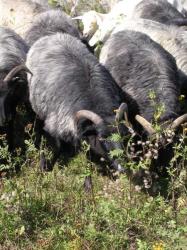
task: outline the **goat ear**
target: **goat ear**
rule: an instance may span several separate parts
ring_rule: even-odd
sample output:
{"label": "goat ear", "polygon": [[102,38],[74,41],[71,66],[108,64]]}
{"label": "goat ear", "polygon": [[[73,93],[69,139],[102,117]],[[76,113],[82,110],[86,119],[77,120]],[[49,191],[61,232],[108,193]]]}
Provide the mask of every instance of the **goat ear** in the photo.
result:
{"label": "goat ear", "polygon": [[103,14],[98,13],[95,15],[97,22],[98,26],[101,26],[102,23],[104,18],[103,19]]}

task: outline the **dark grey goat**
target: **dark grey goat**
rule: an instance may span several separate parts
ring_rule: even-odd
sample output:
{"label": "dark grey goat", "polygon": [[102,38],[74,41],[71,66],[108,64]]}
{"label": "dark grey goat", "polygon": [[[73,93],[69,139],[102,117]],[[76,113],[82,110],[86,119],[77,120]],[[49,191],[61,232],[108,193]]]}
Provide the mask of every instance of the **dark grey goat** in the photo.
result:
{"label": "dark grey goat", "polygon": [[134,9],[133,14],[132,16],[136,18],[138,17],[139,18],[149,19],[155,21],[166,24],[171,24],[180,26],[185,25],[187,24],[187,18],[181,13],[171,4],[168,1],[164,0],[142,0]]}
{"label": "dark grey goat", "polygon": [[[90,53],[84,44],[78,39],[67,34],[58,33],[54,35],[44,37],[38,40],[31,48],[28,55],[26,64],[33,74],[32,76],[28,76],[30,95],[30,102],[39,119],[44,121],[44,129],[54,138],[59,149],[64,145],[79,145],[80,139],[85,138],[93,150],[108,159],[112,167],[118,170],[122,170],[121,166],[114,160],[110,159],[108,154],[112,149],[120,147],[119,143],[115,143],[107,140],[107,138],[115,129],[111,126],[115,121],[115,115],[114,110],[118,109],[122,101],[122,99],[119,88],[105,67],[100,64],[95,56]],[[125,134],[127,131],[126,127],[122,128]]]}
{"label": "dark grey goat", "polygon": [[28,31],[26,32],[25,39],[28,45],[30,46],[36,41],[40,38],[47,35],[51,35],[56,33],[58,32],[63,33],[67,33],[80,39],[80,35],[78,30],[74,22],[71,18],[70,16],[60,10],[50,10],[45,12],[44,12],[36,16],[36,19],[33,21],[32,25]]}
{"label": "dark grey goat", "polygon": [[187,97],[187,32],[186,30],[182,30],[175,26],[171,25],[166,25],[161,23],[146,19],[142,19],[140,18],[138,19],[129,19],[124,22],[124,24],[117,26],[115,30],[114,29],[113,34],[118,32],[120,31],[129,30],[141,32],[147,35],[153,40],[158,43],[174,57],[176,61],[177,66],[179,70],[179,74],[181,87],[181,94],[185,94]]}
{"label": "dark grey goat", "polygon": [[[166,122],[177,118],[179,111],[179,104],[178,99],[180,87],[178,83],[178,77],[176,64],[174,58],[158,44],[153,41],[146,35],[142,33],[133,31],[125,31],[117,32],[110,37],[104,45],[101,51],[100,58],[100,62],[107,68],[123,91],[131,97],[133,101],[129,103],[130,114],[133,113],[142,115],[149,122],[154,119],[154,108],[150,96],[150,91],[154,91],[156,98],[156,103],[163,105],[165,111],[160,118],[160,122]],[[179,119],[181,123],[186,116],[185,117],[177,119],[172,126],[176,128],[176,121],[178,126]],[[150,133],[154,132],[150,129]]]}
{"label": "dark grey goat", "polygon": [[[25,71],[27,70],[24,64],[26,58],[26,54],[28,51],[28,47],[22,38],[13,31],[7,28],[0,27],[0,127],[4,126],[6,121],[8,120],[9,129],[8,130],[11,134],[13,129],[13,122],[16,111],[16,107],[18,103],[25,100],[28,95],[27,90],[27,84],[26,75]],[[13,138],[8,133],[9,146],[12,147],[11,142]]]}

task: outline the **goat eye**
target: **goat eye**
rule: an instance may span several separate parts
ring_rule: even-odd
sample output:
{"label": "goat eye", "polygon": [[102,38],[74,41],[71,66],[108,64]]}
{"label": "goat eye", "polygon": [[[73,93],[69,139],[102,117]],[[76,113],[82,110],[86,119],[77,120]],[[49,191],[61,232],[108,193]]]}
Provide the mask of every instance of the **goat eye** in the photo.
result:
{"label": "goat eye", "polygon": [[13,83],[14,82],[20,79],[18,78],[20,77],[15,77],[13,78],[12,79]]}

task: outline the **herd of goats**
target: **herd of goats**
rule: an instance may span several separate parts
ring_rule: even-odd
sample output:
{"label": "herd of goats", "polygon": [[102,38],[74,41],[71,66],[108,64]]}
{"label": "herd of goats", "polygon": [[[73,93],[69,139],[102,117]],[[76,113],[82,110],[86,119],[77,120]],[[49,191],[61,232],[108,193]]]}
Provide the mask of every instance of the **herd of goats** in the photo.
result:
{"label": "herd of goats", "polygon": [[[120,133],[121,137],[138,135],[146,141],[157,134],[151,123],[157,122],[163,129],[169,129],[171,136],[177,133],[179,127],[187,121],[187,115],[180,105],[179,96],[187,94],[187,11],[179,1],[161,0],[126,0],[117,2],[108,14],[98,13],[92,10],[85,13],[81,16],[71,17],[59,9],[50,9],[39,14],[35,17],[23,38],[10,28],[0,26],[0,126],[9,126],[7,135],[10,151],[14,147],[11,145],[16,112],[16,108],[19,104],[24,103],[33,110],[36,115],[36,121],[40,134],[44,133],[53,142],[54,154],[52,162],[47,168],[51,168],[60,152],[67,151],[71,148],[78,150],[82,139],[86,140],[94,154],[104,158],[110,167],[120,172],[126,172],[125,167],[121,165],[117,159],[111,157],[110,151],[124,149],[124,143],[120,141],[115,141],[108,139],[113,133]],[[155,107],[150,96],[152,92],[154,99],[154,104],[163,106],[163,111],[155,122]],[[103,45],[98,59],[94,54],[94,49],[98,43]],[[77,27],[77,19],[81,19],[83,26],[83,34]],[[117,122],[118,126],[114,126]]]}

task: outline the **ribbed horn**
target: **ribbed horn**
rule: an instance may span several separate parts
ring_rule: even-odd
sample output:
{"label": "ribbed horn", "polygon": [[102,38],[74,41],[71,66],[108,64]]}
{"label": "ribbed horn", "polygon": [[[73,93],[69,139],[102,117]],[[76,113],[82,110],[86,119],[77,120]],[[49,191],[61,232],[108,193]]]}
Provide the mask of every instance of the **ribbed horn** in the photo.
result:
{"label": "ribbed horn", "polygon": [[33,73],[23,64],[22,64],[20,65],[19,65],[13,68],[7,75],[4,79],[3,81],[6,83],[7,83],[12,80],[12,79],[19,71],[23,70],[31,74]]}
{"label": "ribbed horn", "polygon": [[141,125],[149,134],[150,135],[154,134],[155,132],[155,131],[152,126],[151,123],[146,120],[146,119],[139,115],[136,115],[135,117],[136,121],[138,121]]}
{"label": "ribbed horn", "polygon": [[91,121],[96,125],[98,125],[102,123],[103,123],[103,120],[100,116],[93,112],[89,110],[81,110],[77,112],[75,116],[77,120],[77,121],[81,118],[85,118],[90,120]]}
{"label": "ribbed horn", "polygon": [[171,129],[175,129],[179,127],[182,123],[187,122],[187,114],[185,114],[177,118],[173,121],[171,125]]}

